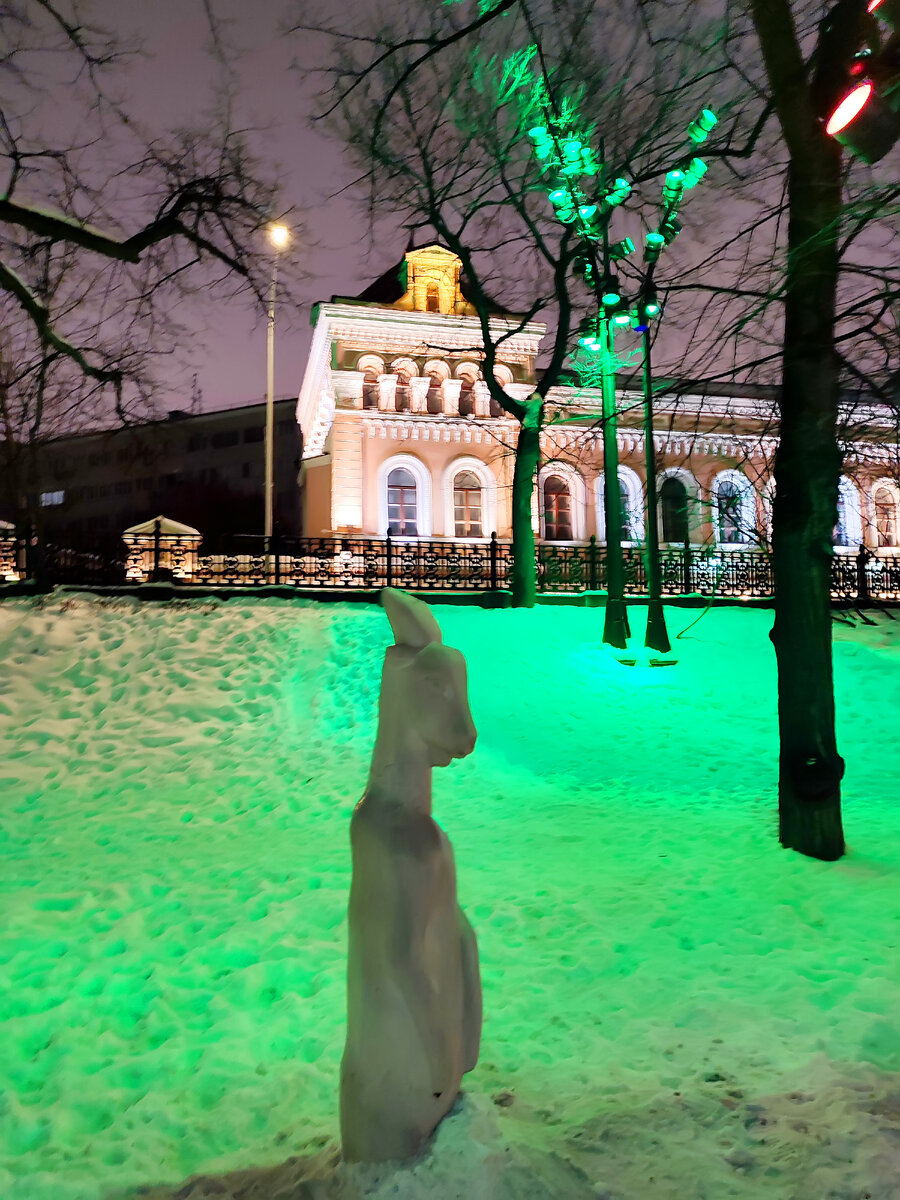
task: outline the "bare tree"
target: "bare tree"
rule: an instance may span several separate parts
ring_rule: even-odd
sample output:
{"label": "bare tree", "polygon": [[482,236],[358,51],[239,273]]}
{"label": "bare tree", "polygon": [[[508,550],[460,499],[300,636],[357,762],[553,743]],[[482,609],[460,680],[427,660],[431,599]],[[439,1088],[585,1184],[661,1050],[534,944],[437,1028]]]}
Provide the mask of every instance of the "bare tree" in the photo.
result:
{"label": "bare tree", "polygon": [[[615,21],[590,0],[564,7],[500,3],[467,20],[454,5],[402,14],[371,33],[330,29],[335,62],[328,111],[369,183],[368,216],[373,220],[388,213],[410,227],[430,229],[462,262],[467,297],[479,316],[485,381],[495,402],[518,423],[513,480],[513,603],[534,604],[536,583],[532,504],[543,429],[552,421],[568,421],[570,414],[548,406],[548,394],[562,381],[580,317],[596,312],[597,294],[602,288],[595,256],[579,224],[560,222],[547,200],[548,188],[533,157],[527,130],[551,116],[577,127],[588,139],[606,135],[597,191],[613,191],[613,181],[624,172],[637,186],[652,179],[655,205],[661,169],[684,155],[685,129],[703,84],[683,69],[678,89],[662,102],[649,103],[652,75],[673,70],[648,54],[639,27],[612,42]],[[539,315],[551,325],[551,343],[531,396],[512,397],[494,376],[504,341]],[[598,205],[602,221],[613,209]]]}
{"label": "bare tree", "polygon": [[[0,409],[8,486],[15,491],[15,509],[29,508],[33,520],[37,442],[48,434],[112,418],[127,422],[149,414],[156,358],[176,352],[181,329],[174,315],[179,306],[209,292],[250,290],[263,305],[267,276],[261,230],[273,215],[276,192],[246,149],[246,134],[232,126],[232,99],[227,87],[216,97],[203,128],[166,134],[142,126],[122,100],[136,48],[90,22],[90,4],[74,0],[3,0],[0,4],[3,47],[0,57],[0,166],[5,176],[0,202],[0,291],[3,326],[3,388]],[[215,54],[225,66],[220,30],[210,4],[205,4]],[[66,111],[51,110],[52,96],[66,95]]]}

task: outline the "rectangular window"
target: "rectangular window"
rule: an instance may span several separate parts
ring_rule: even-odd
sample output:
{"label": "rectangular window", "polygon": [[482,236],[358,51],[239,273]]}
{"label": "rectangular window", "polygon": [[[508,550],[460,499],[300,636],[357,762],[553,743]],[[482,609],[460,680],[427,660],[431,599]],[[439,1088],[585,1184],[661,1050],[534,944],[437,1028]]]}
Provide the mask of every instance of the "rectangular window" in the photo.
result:
{"label": "rectangular window", "polygon": [[207,444],[207,440],[205,436],[196,432],[190,436],[187,443],[187,448],[188,452],[195,452],[205,449]]}
{"label": "rectangular window", "polygon": [[59,491],[44,492],[40,494],[40,503],[42,507],[49,507],[62,505],[65,500],[65,491],[61,490]]}
{"label": "rectangular window", "polygon": [[244,443],[258,443],[264,441],[264,427],[262,425],[244,428],[243,437]]}
{"label": "rectangular window", "polygon": [[120,480],[115,485],[115,494],[119,496],[124,495],[130,495],[132,492],[132,480]]}
{"label": "rectangular window", "polygon": [[238,444],[239,440],[239,430],[224,430],[213,434],[210,439],[210,443],[213,448],[219,449],[233,446]]}

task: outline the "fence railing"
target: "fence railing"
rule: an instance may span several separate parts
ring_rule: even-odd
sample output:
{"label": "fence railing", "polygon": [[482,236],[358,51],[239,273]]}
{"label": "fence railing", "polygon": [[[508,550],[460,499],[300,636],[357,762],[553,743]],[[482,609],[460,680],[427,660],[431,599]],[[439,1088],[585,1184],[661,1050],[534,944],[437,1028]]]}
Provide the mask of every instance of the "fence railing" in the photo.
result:
{"label": "fence railing", "polygon": [[[514,559],[511,545],[493,536],[489,541],[467,543],[447,541],[332,537],[312,538],[273,538],[267,552],[263,538],[235,536],[206,551],[203,546],[187,555],[160,555],[158,542],[140,555],[116,538],[92,539],[89,544],[50,544],[40,548],[19,541],[11,551],[19,579],[42,578],[49,584],[110,585],[168,580],[186,586],[252,587],[272,584],[300,589],[347,591],[370,590],[388,586],[427,591],[480,592],[509,590]],[[766,551],[687,546],[660,550],[663,594],[747,599],[773,596],[772,558]],[[593,539],[583,544],[540,543],[535,549],[540,592],[573,594],[606,589],[605,548]],[[856,554],[835,554],[831,566],[833,599],[860,602],[900,599],[900,551],[885,557],[862,549]],[[627,546],[623,548],[627,595],[647,595],[647,580],[643,546]]]}

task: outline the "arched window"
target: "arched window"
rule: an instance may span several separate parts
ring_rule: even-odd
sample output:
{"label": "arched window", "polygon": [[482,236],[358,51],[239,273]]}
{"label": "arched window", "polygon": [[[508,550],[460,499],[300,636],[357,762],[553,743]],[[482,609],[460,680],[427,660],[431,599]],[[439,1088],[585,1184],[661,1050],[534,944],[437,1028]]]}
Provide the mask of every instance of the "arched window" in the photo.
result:
{"label": "arched window", "polygon": [[874,486],[872,493],[872,502],[874,515],[876,542],[878,548],[898,547],[898,511],[897,496],[893,488],[885,483],[879,483]]}
{"label": "arched window", "polygon": [[379,392],[378,373],[374,368],[370,368],[365,371],[363,386],[363,408],[378,408],[379,404]]}
{"label": "arched window", "polygon": [[461,416],[470,416],[474,414],[475,407],[474,390],[474,386],[475,378],[468,374],[461,375],[461,387],[459,399],[459,411]]}
{"label": "arched window", "polygon": [[856,549],[863,540],[859,492],[853,482],[845,476],[841,476],[839,481],[838,504],[838,518],[833,537],[835,546]]}
{"label": "arched window", "polygon": [[713,487],[714,512],[717,544],[743,545],[749,543],[751,533],[755,528],[755,498],[747,478],[735,470],[727,470],[716,476]]}
{"label": "arched window", "polygon": [[[618,471],[620,510],[620,539],[625,542],[640,542],[644,536],[643,487],[640,477],[629,467],[620,464]],[[606,537],[605,492],[605,477],[601,472],[596,481],[596,512],[598,535],[603,541]]]}
{"label": "arched window", "polygon": [[659,491],[662,531],[662,541],[681,544],[689,541],[688,496],[686,485],[677,476],[669,475],[663,481]]}
{"label": "arched window", "polygon": [[395,468],[388,474],[387,485],[387,496],[388,534],[392,536],[411,537],[417,536],[417,494],[416,481],[411,471],[404,468]]}
{"label": "arched window", "polygon": [[440,292],[438,284],[432,282],[427,285],[426,296],[426,306],[425,311],[430,312],[440,312]]}
{"label": "arched window", "polygon": [[482,504],[482,493],[481,482],[473,471],[463,471],[455,476],[453,483],[454,520],[455,536],[459,538],[471,537],[478,538],[483,537]]}
{"label": "arched window", "polygon": [[566,480],[559,475],[551,474],[546,477],[543,484],[544,530],[545,539],[551,541],[565,541],[572,540],[572,508],[570,491]]}

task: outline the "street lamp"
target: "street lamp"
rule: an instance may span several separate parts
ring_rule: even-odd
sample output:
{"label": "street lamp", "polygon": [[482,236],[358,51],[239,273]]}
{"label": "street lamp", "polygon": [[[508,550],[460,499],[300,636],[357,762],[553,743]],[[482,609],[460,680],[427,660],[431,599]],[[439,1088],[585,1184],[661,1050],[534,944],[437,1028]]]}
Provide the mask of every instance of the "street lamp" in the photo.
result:
{"label": "street lamp", "polygon": [[265,516],[265,553],[268,561],[273,530],[274,506],[274,356],[275,306],[277,279],[278,253],[286,248],[292,238],[289,228],[282,223],[271,223],[267,229],[268,239],[274,250],[267,316],[267,391],[266,398],[264,506]]}

